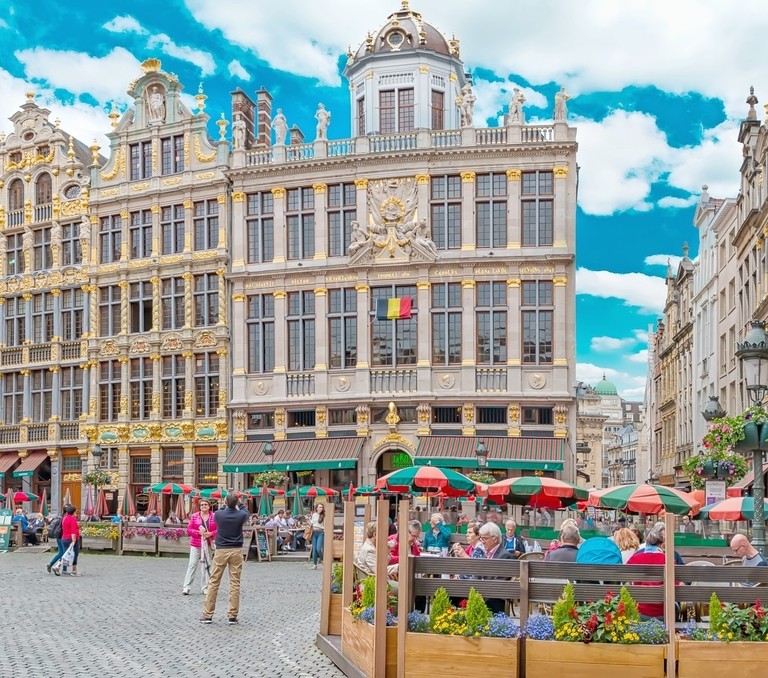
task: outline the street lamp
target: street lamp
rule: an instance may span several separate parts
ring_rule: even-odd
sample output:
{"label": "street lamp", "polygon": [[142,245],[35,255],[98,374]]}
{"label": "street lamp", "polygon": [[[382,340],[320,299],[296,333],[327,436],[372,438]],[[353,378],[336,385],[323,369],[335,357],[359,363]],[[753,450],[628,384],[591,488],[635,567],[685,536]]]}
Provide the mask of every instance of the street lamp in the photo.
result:
{"label": "street lamp", "polygon": [[271,467],[276,449],[274,445],[273,445],[271,441],[266,441],[263,447],[263,454],[269,459],[270,467]]}
{"label": "street lamp", "polygon": [[488,449],[482,440],[478,440],[476,448],[476,453],[478,465],[478,468],[483,469],[487,469],[488,457]]}
{"label": "street lamp", "polygon": [[719,399],[717,395],[712,395],[701,413],[706,422],[711,422],[716,419],[722,418],[726,416],[726,412],[719,403]]}
{"label": "street lamp", "polygon": [[92,449],[92,456],[98,461],[99,461],[103,454],[103,450],[99,444],[95,444],[93,448]]}
{"label": "street lamp", "polygon": [[[765,331],[765,323],[752,320],[750,329],[745,337],[744,341],[737,344],[736,356],[741,362],[748,396],[751,403],[756,406],[761,406],[768,391],[768,338]],[[753,472],[754,476],[753,489],[754,506],[753,531],[753,545],[763,555],[765,546],[765,530],[764,499],[765,492],[763,470],[763,451],[760,445],[763,424],[758,424],[758,448],[753,450]]]}

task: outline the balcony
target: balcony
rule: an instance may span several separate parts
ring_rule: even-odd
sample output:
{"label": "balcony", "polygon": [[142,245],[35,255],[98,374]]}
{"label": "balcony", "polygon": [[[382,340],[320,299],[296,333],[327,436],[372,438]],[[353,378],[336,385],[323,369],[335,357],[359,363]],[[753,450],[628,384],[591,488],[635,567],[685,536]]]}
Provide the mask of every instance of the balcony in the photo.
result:
{"label": "balcony", "polygon": [[507,370],[504,368],[477,368],[475,376],[475,388],[477,392],[505,392],[507,389]]}
{"label": "balcony", "polygon": [[41,344],[39,345],[34,345],[29,348],[29,363],[45,363],[51,361],[51,344]]}
{"label": "balcony", "polygon": [[420,150],[465,147],[478,147],[544,144],[575,140],[575,130],[565,126],[543,125],[525,125],[508,127],[470,128],[458,130],[420,130],[398,134],[372,134],[356,138],[315,142],[286,146],[277,146],[271,149],[244,152],[244,160],[235,158],[234,166],[257,166],[335,157],[406,152]]}
{"label": "balcony", "polygon": [[23,225],[24,221],[24,209],[17,209],[8,212],[6,216],[6,227],[9,228]]}
{"label": "balcony", "polygon": [[313,373],[294,373],[292,374],[287,374],[287,393],[288,397],[298,397],[313,396],[315,393],[315,378]]}
{"label": "balcony", "polygon": [[75,342],[62,342],[60,345],[61,350],[60,357],[61,360],[79,360],[81,356],[81,342],[77,341]]}
{"label": "balcony", "polygon": [[401,370],[394,369],[390,370],[370,370],[370,393],[396,393],[417,392],[417,373],[416,369],[403,369]]}
{"label": "balcony", "polygon": [[37,205],[33,207],[33,222],[36,223],[51,221],[53,212],[52,208],[52,204],[45,204],[43,205]]}
{"label": "balcony", "polygon": [[12,366],[21,365],[23,360],[23,351],[22,347],[12,347],[10,348],[6,348],[0,349],[0,366]]}

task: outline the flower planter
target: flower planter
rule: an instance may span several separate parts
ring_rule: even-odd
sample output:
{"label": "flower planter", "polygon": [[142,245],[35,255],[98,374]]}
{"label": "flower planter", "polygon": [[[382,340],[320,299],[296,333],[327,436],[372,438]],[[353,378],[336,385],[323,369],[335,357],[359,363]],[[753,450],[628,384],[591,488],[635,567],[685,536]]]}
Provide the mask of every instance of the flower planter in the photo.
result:
{"label": "flower planter", "polygon": [[190,550],[190,542],[188,536],[183,536],[178,539],[167,539],[161,536],[157,536],[157,549],[159,554],[183,554],[188,555]]}
{"label": "flower planter", "polygon": [[734,449],[743,453],[749,453],[756,449],[763,447],[768,443],[768,425],[749,422],[744,426],[744,439],[734,445]]}
{"label": "flower planter", "polygon": [[568,678],[614,678],[619,675],[623,678],[663,678],[665,674],[665,645],[626,645],[599,643],[586,644],[573,642],[544,641],[525,639],[525,675],[529,678],[551,678],[555,676],[568,676]]}
{"label": "flower planter", "polygon": [[337,636],[342,636],[342,594],[330,594],[329,622],[328,635]]}
{"label": "flower planter", "polygon": [[99,550],[103,551],[108,550],[117,550],[117,540],[113,540],[102,537],[83,536],[81,549],[92,550]]}
{"label": "flower planter", "polygon": [[348,609],[343,609],[342,614],[342,654],[351,662],[368,678],[395,678],[397,671],[397,627],[386,627],[386,669],[385,676],[375,676],[374,657],[374,626],[365,622],[355,620],[351,613]]}
{"label": "flower planter", "polygon": [[762,678],[765,674],[765,662],[768,655],[768,642],[715,642],[680,640],[678,644],[678,678],[699,678],[721,672],[726,667],[729,675],[736,676],[740,678]]}
{"label": "flower planter", "polygon": [[343,558],[344,544],[343,540],[335,540],[335,538],[332,542],[332,556],[334,560],[342,560]]}
{"label": "flower planter", "polygon": [[433,678],[437,676],[449,678],[465,678],[468,674],[468,662],[478,661],[482,665],[483,673],[489,676],[501,676],[516,678],[518,674],[519,639],[455,636],[426,633],[417,633],[407,632],[405,643],[405,675],[409,678]]}
{"label": "flower planter", "polygon": [[157,552],[157,539],[156,535],[151,535],[148,537],[142,535],[138,535],[133,537],[129,537],[123,536],[122,545],[122,552],[141,552],[153,554]]}

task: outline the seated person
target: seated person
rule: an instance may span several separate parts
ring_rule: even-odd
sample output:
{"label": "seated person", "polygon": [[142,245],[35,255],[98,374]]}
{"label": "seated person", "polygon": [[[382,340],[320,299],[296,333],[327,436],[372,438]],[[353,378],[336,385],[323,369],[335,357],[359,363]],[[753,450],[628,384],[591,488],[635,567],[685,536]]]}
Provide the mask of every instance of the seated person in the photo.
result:
{"label": "seated person", "polygon": [[273,520],[275,526],[278,532],[278,536],[282,544],[281,549],[285,551],[289,551],[294,550],[292,543],[292,534],[289,528],[288,522],[285,516],[285,511],[281,508],[274,517]]}
{"label": "seated person", "polygon": [[[353,562],[355,567],[363,576],[375,576],[376,572],[376,561],[377,525],[375,521],[370,521],[366,528],[366,539],[355,556]],[[388,578],[397,578],[398,565],[389,565],[387,569]]]}
{"label": "seated person", "polygon": [[[647,531],[647,533],[654,531],[658,533],[660,532],[663,540],[665,535],[665,523],[660,521],[653,524],[652,529]],[[684,565],[685,563],[679,553],[675,549],[674,554],[674,561],[675,565]],[[641,544],[636,552],[644,552],[646,544]]]}
{"label": "seated person", "polygon": [[24,514],[22,509],[17,509],[16,513],[12,519],[12,523],[17,523],[21,525],[23,536],[23,538],[27,545],[35,546],[38,543],[36,531],[31,529],[27,518]]}
{"label": "seated person", "polygon": [[451,530],[446,525],[442,513],[437,512],[432,514],[430,521],[431,528],[425,532],[423,543],[423,549],[428,552],[439,552],[450,547]]}
{"label": "seated person", "polygon": [[[487,522],[480,529],[480,539],[483,545],[485,553],[485,559],[514,559],[512,553],[503,547],[501,530],[494,522]],[[485,601],[492,613],[504,612],[504,600],[500,599],[489,599]]]}
{"label": "seated person", "polygon": [[548,562],[575,562],[578,554],[579,546],[581,539],[580,531],[576,525],[568,524],[562,528],[560,536],[560,546],[556,549],[547,551],[544,560]]}
{"label": "seated person", "polygon": [[162,520],[160,516],[158,516],[157,511],[153,509],[150,513],[150,516],[144,521],[147,523],[162,524]]}
{"label": "seated person", "polygon": [[521,555],[526,552],[526,547],[525,542],[522,537],[516,535],[516,524],[514,520],[507,520],[505,524],[506,533],[503,536],[503,548],[511,553],[513,558],[517,558]]}
{"label": "seated person", "polygon": [[[732,539],[729,546],[736,556],[742,558],[742,566],[747,567],[764,567],[768,566],[768,562],[753,546],[745,535],[741,534],[736,534]],[[741,586],[748,587],[755,587],[757,584],[742,581]]]}
{"label": "seated person", "polygon": [[465,558],[485,558],[485,551],[480,536],[480,526],[477,522],[468,524],[466,535],[468,543],[466,547],[457,542],[453,544],[452,552],[454,556]]}
{"label": "seated person", "polygon": [[[645,548],[634,553],[627,561],[627,565],[664,565],[667,557],[664,551],[664,530],[660,530],[656,526],[647,534]],[[664,607],[663,603],[638,603],[638,609],[643,621],[653,618],[664,620]],[[663,586],[662,580],[652,582],[633,582],[639,586]]]}
{"label": "seated person", "polygon": [[[421,535],[421,525],[417,520],[409,521],[408,528],[408,543],[411,555],[415,556],[419,556],[421,552],[421,548],[419,542]],[[388,544],[391,544],[390,549],[390,559],[389,564],[394,565],[399,563],[400,553],[399,533],[389,540]]]}
{"label": "seated person", "polygon": [[181,520],[177,517],[174,511],[170,511],[168,517],[165,522],[165,525],[177,525],[181,524]]}

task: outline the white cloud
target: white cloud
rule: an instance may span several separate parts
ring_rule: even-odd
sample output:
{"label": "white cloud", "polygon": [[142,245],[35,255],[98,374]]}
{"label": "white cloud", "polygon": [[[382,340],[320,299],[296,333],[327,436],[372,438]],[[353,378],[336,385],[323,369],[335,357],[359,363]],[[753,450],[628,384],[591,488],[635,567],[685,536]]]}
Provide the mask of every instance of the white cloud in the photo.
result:
{"label": "white cloud", "polygon": [[598,336],[591,339],[590,347],[592,351],[603,352],[620,350],[632,346],[636,343],[636,339],[632,338],[617,338],[606,336]]}
{"label": "white cloud", "polygon": [[638,342],[643,343],[647,343],[649,339],[649,335],[647,330],[637,329],[633,330],[633,334]]}
{"label": "white cloud", "polygon": [[115,33],[135,33],[141,35],[145,35],[149,33],[136,19],[128,15],[123,16],[118,16],[104,24],[103,28],[108,31]]}
{"label": "white cloud", "polygon": [[241,80],[250,81],[251,76],[248,72],[238,60],[232,60],[228,65],[228,71],[231,76],[241,79]]}
{"label": "white cloud", "polygon": [[627,359],[631,362],[646,364],[648,363],[648,349],[643,349],[636,353],[628,356]]}
{"label": "white cloud", "polygon": [[584,268],[578,268],[576,275],[576,293],[590,295],[602,298],[616,298],[624,301],[625,305],[638,307],[643,313],[662,313],[666,297],[666,286],[663,278],[639,273],[615,273],[608,271],[594,271]]}
{"label": "white cloud", "polygon": [[640,400],[645,389],[646,377],[644,371],[635,374],[605,366],[601,366],[590,363],[576,363],[576,380],[595,387],[604,377],[615,385],[620,396],[630,400]]}
{"label": "white cloud", "polygon": [[215,71],[216,64],[210,53],[187,46],[175,44],[168,35],[162,33],[160,34],[151,36],[148,41],[148,48],[153,49],[157,48],[169,56],[191,63],[199,68],[203,76],[207,76],[212,75]]}
{"label": "white cloud", "polygon": [[678,255],[658,254],[645,256],[644,263],[647,265],[656,265],[666,267],[671,264],[673,270],[677,270],[678,267],[682,259],[682,257]]}
{"label": "white cloud", "polygon": [[473,84],[473,90],[477,98],[474,111],[474,121],[476,126],[485,128],[487,119],[496,119],[499,125],[503,125],[503,118],[512,97],[513,88],[518,87],[526,98],[526,105],[541,107],[546,106],[546,97],[534,89],[509,81],[491,81],[475,78]]}
{"label": "white cloud", "polygon": [[9,28],[9,26],[7,22],[1,18],[0,19],[0,28],[4,28],[5,29]]}
{"label": "white cloud", "polygon": [[671,196],[667,196],[659,200],[657,203],[658,207],[675,209],[688,207],[694,204],[698,201],[698,196],[692,195],[687,198],[683,198]]}
{"label": "white cloud", "polygon": [[665,133],[660,130],[654,117],[643,113],[617,110],[602,121],[581,120],[576,123],[578,127],[580,175],[579,204],[587,214],[606,215],[631,209],[646,210],[653,208],[648,199],[652,184],[659,179],[667,167],[670,152]]}
{"label": "white cloud", "polygon": [[121,47],[116,47],[104,57],[96,57],[80,52],[51,50],[43,48],[36,48],[17,51],[14,56],[24,65],[27,77],[33,80],[42,81],[53,89],[58,88],[64,89],[76,95],[88,93],[101,103],[111,101],[128,102],[126,91],[128,83],[140,73],[140,63],[131,53]]}

